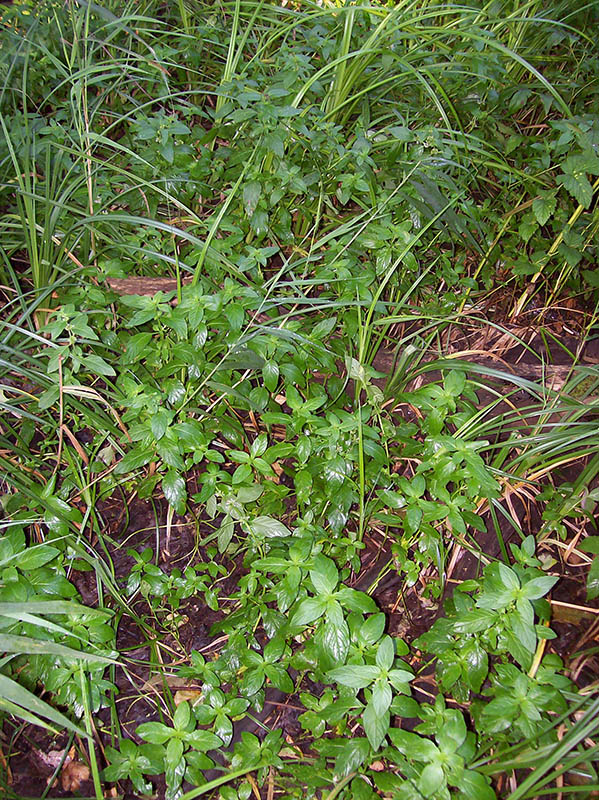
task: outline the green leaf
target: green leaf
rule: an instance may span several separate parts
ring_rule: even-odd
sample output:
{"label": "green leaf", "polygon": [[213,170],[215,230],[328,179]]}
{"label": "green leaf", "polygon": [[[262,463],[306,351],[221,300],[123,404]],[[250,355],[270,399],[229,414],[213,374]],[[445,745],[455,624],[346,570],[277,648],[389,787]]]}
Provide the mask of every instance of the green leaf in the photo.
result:
{"label": "green leaf", "polygon": [[279,380],[279,364],[272,360],[265,363],[262,369],[262,374],[265,387],[271,392],[275,391]]}
{"label": "green leaf", "polygon": [[375,601],[367,594],[343,585],[335,595],[340,604],[353,611],[365,614],[378,612],[378,608]]}
{"label": "green leaf", "polygon": [[326,649],[334,661],[343,663],[346,659],[349,648],[350,637],[349,630],[344,620],[342,626],[327,621],[324,625],[323,634],[323,645]]}
{"label": "green leaf", "polygon": [[[170,738],[167,744],[165,756],[165,771],[168,776],[170,770],[171,775],[176,774],[180,769],[180,764],[183,760],[184,745],[182,740],[178,738]],[[169,789],[174,788],[174,780],[167,778],[167,785]]]}
{"label": "green leaf", "polygon": [[439,749],[433,742],[414,733],[408,732],[402,729],[392,728],[389,732],[390,739],[394,745],[403,755],[412,760],[422,762],[430,762],[436,760],[439,755]]}
{"label": "green leaf", "polygon": [[333,487],[341,485],[348,473],[348,466],[346,461],[341,456],[337,456],[325,462],[323,470],[323,476],[325,481]]}
{"label": "green leaf", "polygon": [[148,722],[138,726],[136,730],[136,734],[146,741],[155,744],[163,744],[169,740],[173,734],[173,729],[159,722]]}
{"label": "green leaf", "polygon": [[362,625],[360,629],[360,636],[366,643],[373,644],[377,642],[383,634],[386,623],[385,615],[382,613],[375,613],[366,620]]}
{"label": "green leaf", "polygon": [[575,171],[577,172],[568,173],[558,176],[557,182],[563,185],[566,189],[577,201],[581,205],[585,208],[589,207],[592,201],[593,193],[592,187],[584,171]]}
{"label": "green leaf", "polygon": [[153,448],[147,448],[137,447],[130,451],[119,461],[114,470],[114,474],[123,474],[134,470],[148,463],[157,456]]}
{"label": "green leaf", "polygon": [[234,529],[235,527],[233,521],[229,518],[225,518],[219,529],[217,542],[219,552],[223,554],[231,542],[234,534]]}
{"label": "green leaf", "polygon": [[[28,548],[17,556],[18,560],[18,566],[20,570],[34,570],[53,560],[60,552],[58,549],[48,545],[35,545]],[[9,560],[14,560],[14,556]]]}
{"label": "green leaf", "polygon": [[313,622],[324,614],[326,608],[327,602],[324,597],[316,597],[312,598],[308,597],[302,601],[293,615],[290,623],[291,627],[298,626],[303,626]]}
{"label": "green leaf", "polygon": [[523,585],[521,592],[523,596],[531,600],[538,599],[547,594],[559,579],[557,576],[539,576],[541,577],[534,578]]}
{"label": "green leaf", "polygon": [[599,536],[588,536],[582,541],[578,544],[578,548],[584,552],[594,554],[596,555],[599,554]]}
{"label": "green leaf", "polygon": [[466,612],[460,615],[459,618],[451,623],[452,631],[458,634],[474,633],[487,630],[496,624],[498,617],[498,613],[493,610],[485,608],[477,608],[479,609]]}
{"label": "green leaf", "polygon": [[355,771],[364,763],[369,756],[370,752],[370,748],[368,740],[362,737],[353,737],[342,741],[342,747],[335,760],[334,772],[336,781],[338,781]]}
{"label": "green leaf", "polygon": [[369,703],[363,713],[362,718],[362,723],[369,742],[373,750],[377,751],[382,744],[389,730],[390,718],[389,711],[382,715],[378,715],[372,703]]}
{"label": "green leaf", "polygon": [[472,641],[462,649],[461,654],[464,661],[466,683],[472,691],[479,692],[484,681],[488,673],[488,658],[487,653],[476,641]]}
{"label": "green leaf", "polygon": [[250,181],[244,185],[243,192],[243,203],[246,214],[248,218],[253,215],[257,207],[261,195],[262,189],[261,184],[257,181]]}
{"label": "green leaf", "polygon": [[300,504],[305,503],[309,500],[311,491],[313,484],[313,480],[312,475],[308,469],[301,469],[295,473],[294,480],[295,488],[297,495],[297,499]]}
{"label": "green leaf", "polygon": [[266,538],[288,537],[291,536],[290,530],[280,521],[268,516],[260,516],[251,520],[248,524],[253,534]]}
{"label": "green leaf", "polygon": [[292,695],[294,692],[294,684],[286,669],[281,664],[267,664],[264,668],[265,674],[273,686],[288,695]]}
{"label": "green leaf", "polygon": [[464,797],[468,800],[496,800],[496,795],[489,783],[489,779],[479,773],[472,770],[464,770],[460,777],[459,788]]}
{"label": "green leaf", "polygon": [[172,140],[168,140],[167,142],[159,147],[160,152],[166,161],[170,164],[172,164],[174,160],[174,145]]}
{"label": "green leaf", "polygon": [[314,558],[314,566],[310,573],[310,577],[314,586],[316,593],[326,595],[333,593],[339,581],[339,576],[337,568],[334,562],[329,558],[319,554]]}
{"label": "green leaf", "polygon": [[85,356],[84,363],[87,369],[93,373],[101,375],[112,376],[116,375],[115,370],[101,357],[95,354],[90,354]]}
{"label": "green leaf", "polygon": [[173,724],[174,728],[180,731],[185,730],[187,727],[191,718],[191,712],[189,704],[187,701],[182,701],[177,707],[173,719]]}
{"label": "green leaf", "polygon": [[268,436],[264,433],[256,437],[256,438],[252,443],[250,447],[250,455],[253,459],[264,455],[268,445]]}
{"label": "green leaf", "polygon": [[187,743],[196,750],[203,752],[207,752],[221,746],[222,742],[220,737],[208,731],[202,730],[195,730],[185,735],[185,742]]}
{"label": "green leaf", "polygon": [[424,768],[420,776],[418,783],[418,788],[425,797],[430,797],[441,789],[446,783],[445,775],[442,766],[436,763],[431,763]]}
{"label": "green leaf", "polygon": [[390,686],[387,680],[379,680],[374,685],[372,691],[372,696],[370,701],[377,715],[381,716],[389,710],[392,699],[392,694]]}
{"label": "green leaf", "polygon": [[502,562],[498,562],[497,567],[500,579],[503,584],[507,589],[514,590],[518,590],[520,587],[520,582],[516,573]]}
{"label": "green leaf", "polygon": [[406,670],[397,669],[393,669],[389,671],[388,677],[391,684],[397,691],[404,692],[409,691],[408,683],[414,679],[414,675]]}
{"label": "green leaf", "polygon": [[599,557],[595,557],[592,562],[587,578],[587,600],[595,600],[599,595]]}
{"label": "green leaf", "polygon": [[395,651],[393,641],[390,636],[384,636],[378,646],[376,654],[376,665],[383,670],[391,670],[395,656]]}
{"label": "green leaf", "polygon": [[538,224],[543,226],[554,212],[557,204],[556,196],[554,192],[542,192],[533,200],[532,209]]}
{"label": "green leaf", "polygon": [[450,710],[445,710],[443,724],[436,735],[437,740],[441,749],[445,752],[454,752],[465,742],[467,735],[467,730],[464,718],[461,712],[454,709]]}
{"label": "green leaf", "polygon": [[162,489],[166,500],[173,508],[178,515],[183,515],[185,512],[187,498],[186,485],[184,478],[175,470],[169,470],[162,480]]}
{"label": "green leaf", "polygon": [[116,663],[114,660],[88,651],[78,651],[63,645],[50,641],[34,639],[29,637],[7,634],[0,634],[0,651],[7,653],[29,654],[33,655],[46,654],[55,655],[70,661],[83,661],[108,664]]}
{"label": "green leaf", "polygon": [[327,680],[339,683],[348,687],[358,689],[365,688],[375,681],[380,674],[380,670],[377,666],[371,665],[345,665],[340,667],[329,670],[327,674]]}

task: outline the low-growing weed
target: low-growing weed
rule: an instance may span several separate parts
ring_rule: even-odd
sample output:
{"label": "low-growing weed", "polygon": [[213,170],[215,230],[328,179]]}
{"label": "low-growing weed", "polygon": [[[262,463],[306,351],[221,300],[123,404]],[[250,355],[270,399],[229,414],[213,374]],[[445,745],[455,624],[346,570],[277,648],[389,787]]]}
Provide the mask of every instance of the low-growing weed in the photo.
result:
{"label": "low-growing weed", "polygon": [[[594,521],[599,467],[595,362],[580,365],[596,319],[598,136],[594,4],[471,4],[258,2],[127,4],[15,0],[1,13],[0,268],[4,306],[0,315],[0,670],[3,753],[10,765],[25,725],[45,728],[44,748],[64,728],[88,763],[94,791],[189,800],[198,796],[420,800],[522,798],[575,790],[588,797],[596,790],[598,708],[588,645],[594,627],[576,637],[576,659],[555,608],[585,618],[599,594],[599,551]],[[552,359],[567,354],[571,368],[564,379]],[[13,794],[35,792],[16,774]]]}

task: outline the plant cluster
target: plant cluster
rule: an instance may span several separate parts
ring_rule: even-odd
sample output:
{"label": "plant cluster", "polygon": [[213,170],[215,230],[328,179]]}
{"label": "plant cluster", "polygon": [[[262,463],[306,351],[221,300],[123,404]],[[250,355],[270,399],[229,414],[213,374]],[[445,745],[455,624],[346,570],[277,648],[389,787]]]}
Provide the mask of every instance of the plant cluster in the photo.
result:
{"label": "plant cluster", "polygon": [[[408,0],[390,4],[234,1],[230,3],[15,2],[1,11],[0,272],[5,301],[0,320],[0,638],[3,729],[18,732],[16,720],[66,730],[86,743],[96,798],[112,783],[149,796],[162,775],[167,800],[207,795],[232,800],[258,796],[417,800],[524,798],[563,788],[589,796],[598,786],[594,740],[599,724],[594,686],[580,692],[552,647],[550,592],[560,577],[547,545],[569,550],[591,563],[586,599],[599,596],[598,538],[586,535],[598,497],[597,367],[575,368],[562,388],[448,357],[445,342],[464,319],[480,325],[483,305],[498,294],[512,319],[575,294],[591,308],[596,299],[599,151],[594,4],[470,3],[460,6]],[[375,597],[384,574],[393,574],[399,599],[432,609],[427,632],[398,636]],[[132,726],[119,712],[119,699],[141,670],[146,688],[159,680],[160,695],[135,690],[151,707],[151,719]],[[268,726],[270,697],[302,704],[294,737]],[[155,546],[128,525],[134,502],[155,510]],[[523,528],[512,500],[535,494],[541,511],[535,537]],[[210,645],[193,647],[183,633],[199,610],[211,613]],[[476,555],[481,568],[452,590],[452,571],[458,550]],[[181,527],[194,530],[195,544],[182,565],[172,557]],[[373,549],[388,553],[376,575],[356,579]],[[119,636],[125,624],[137,631],[136,647],[122,646]],[[495,531],[499,550],[485,553],[477,542]],[[114,503],[122,509],[120,523],[109,522]]]}

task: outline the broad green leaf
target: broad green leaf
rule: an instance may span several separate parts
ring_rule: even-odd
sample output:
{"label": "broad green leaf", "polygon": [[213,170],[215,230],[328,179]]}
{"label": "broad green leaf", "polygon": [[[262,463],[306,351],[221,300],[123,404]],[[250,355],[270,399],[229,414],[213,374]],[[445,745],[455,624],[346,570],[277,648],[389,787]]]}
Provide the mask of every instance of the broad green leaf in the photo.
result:
{"label": "broad green leaf", "polygon": [[327,680],[339,683],[348,687],[358,689],[365,688],[375,681],[380,674],[380,670],[377,666],[371,665],[345,665],[328,671],[327,676]]}
{"label": "broad green leaf", "polygon": [[521,591],[523,596],[531,600],[540,598],[547,594],[559,579],[557,576],[542,576],[535,578],[524,584]]}
{"label": "broad green leaf", "polygon": [[184,478],[175,470],[169,470],[164,477],[162,481],[162,489],[166,500],[173,508],[178,515],[183,515],[185,512],[187,498],[186,485]]}
{"label": "broad green leaf", "polygon": [[321,339],[329,335],[335,327],[337,323],[337,316],[330,316],[317,323],[312,329],[310,333],[310,337],[316,339]]}
{"label": "broad green leaf", "polygon": [[360,629],[360,636],[366,643],[373,644],[377,642],[383,634],[386,623],[386,619],[384,613],[376,613],[366,619]]}
{"label": "broad green leaf", "polygon": [[587,553],[595,554],[595,555],[599,554],[599,536],[588,536],[577,545],[580,550]]}
{"label": "broad green leaf", "polygon": [[342,484],[347,474],[349,474],[348,465],[344,458],[337,456],[325,462],[323,470],[323,477],[327,483],[333,486],[338,486]]}
{"label": "broad green leaf", "polygon": [[541,192],[533,201],[532,208],[536,219],[540,226],[545,224],[554,212],[557,204],[557,200],[554,192]]}
{"label": "broad green leaf", "polygon": [[424,768],[420,776],[418,783],[418,787],[425,797],[430,797],[441,789],[446,783],[445,775],[443,769],[440,764],[435,763],[431,763]]}
{"label": "broad green leaf", "polygon": [[154,438],[158,441],[163,437],[172,419],[172,413],[164,409],[161,409],[151,416],[150,425]]}
{"label": "broad green leaf", "polygon": [[500,579],[505,587],[510,590],[516,590],[520,588],[520,582],[516,573],[502,562],[498,562],[497,567]]}
{"label": "broad green leaf", "polygon": [[437,740],[442,751],[447,752],[455,752],[464,742],[467,736],[467,730],[464,718],[460,711],[453,709],[444,711],[444,719],[443,724],[436,735]]}
{"label": "broad green leaf", "polygon": [[58,549],[48,545],[43,544],[41,545],[35,545],[14,556],[10,560],[18,559],[18,566],[20,570],[34,570],[53,560],[60,552]]}
{"label": "broad green leaf", "polygon": [[401,695],[397,695],[392,699],[391,709],[391,713],[396,716],[406,718],[419,718],[421,713],[420,706],[412,697]]}
{"label": "broad green leaf", "polygon": [[221,746],[222,742],[220,737],[208,731],[202,730],[195,730],[185,735],[185,742],[198,751],[205,752],[212,750]]}
{"label": "broad green leaf", "polygon": [[585,208],[589,207],[592,201],[593,193],[592,187],[584,171],[577,170],[570,173],[566,173],[557,177],[557,182],[563,185],[565,188],[577,201],[581,205]]}
{"label": "broad green leaf", "polygon": [[306,503],[310,498],[310,494],[313,484],[313,479],[312,475],[308,469],[300,469],[295,473],[294,480],[297,497],[299,503]]}
{"label": "broad green leaf", "polygon": [[324,626],[322,643],[334,661],[342,663],[346,660],[349,647],[350,636],[348,627],[344,621],[340,626],[327,621]]}
{"label": "broad green leaf", "polygon": [[322,597],[309,598],[304,599],[300,604],[294,613],[290,622],[290,626],[303,626],[313,622],[324,614],[326,607],[326,599]]}
{"label": "broad green leaf", "polygon": [[398,691],[403,692],[408,692],[409,688],[408,683],[414,679],[414,675],[406,670],[396,669],[389,670],[388,678],[393,687]]}
{"label": "broad green leaf", "polygon": [[319,553],[314,560],[314,567],[310,571],[310,576],[315,590],[317,594],[327,595],[333,593],[339,581],[339,575],[335,562]]}
{"label": "broad green leaf", "polygon": [[334,766],[335,778],[338,781],[355,771],[364,763],[369,756],[370,752],[370,746],[367,739],[360,737],[353,737],[344,740],[341,750],[336,757]]}
{"label": "broad green leaf", "polygon": [[158,745],[163,744],[173,737],[173,729],[159,722],[149,722],[147,723],[143,723],[137,727],[136,734],[146,741]]}
{"label": "broad green leaf", "polygon": [[173,719],[173,727],[178,730],[185,730],[191,718],[191,712],[189,704],[187,701],[182,701],[177,707]]}
{"label": "broad green leaf", "polygon": [[292,695],[294,691],[294,685],[292,680],[285,668],[279,664],[268,664],[264,667],[265,675],[273,686],[288,695]]}
{"label": "broad green leaf", "polygon": [[265,387],[271,392],[275,391],[279,380],[279,364],[272,360],[265,363],[262,369],[262,374]]}
{"label": "broad green leaf", "polygon": [[288,537],[292,535],[287,527],[280,521],[268,516],[260,516],[251,520],[248,524],[253,534],[266,538]]}
{"label": "broad green leaf", "polygon": [[253,441],[250,447],[250,453],[251,457],[256,458],[264,455],[268,445],[268,438],[266,434],[262,433]]}
{"label": "broad green leaf", "polygon": [[[181,739],[172,737],[168,741],[165,756],[165,767],[167,771],[175,772],[183,758],[184,745]],[[172,789],[172,785],[168,787]]]}
{"label": "broad green leaf", "polygon": [[393,640],[388,636],[384,636],[379,643],[376,654],[376,664],[383,670],[391,670],[395,656],[395,652]]}
{"label": "broad green leaf", "polygon": [[498,616],[497,612],[486,608],[478,608],[477,610],[473,610],[460,615],[459,618],[451,622],[452,629],[456,634],[474,633],[486,630],[493,626],[497,622]]}
{"label": "broad green leaf", "polygon": [[243,202],[245,211],[248,218],[253,215],[257,207],[261,195],[262,189],[261,184],[257,181],[250,181],[243,186]]}
{"label": "broad green leaf", "polygon": [[95,374],[110,376],[116,375],[114,368],[107,363],[103,358],[96,354],[89,354],[85,356],[84,361],[85,367],[91,372]]}
{"label": "broad green leaf", "polygon": [[378,610],[376,603],[369,595],[363,592],[344,586],[336,593],[336,597],[340,604],[346,608],[363,614],[376,613]]}
{"label": "broad green leaf", "polygon": [[264,493],[264,487],[259,484],[255,484],[248,486],[241,486],[237,492],[237,499],[240,503],[245,504],[254,502]]}
{"label": "broad green leaf", "polygon": [[483,459],[477,453],[466,452],[464,455],[464,460],[474,480],[477,487],[477,493],[487,497],[495,497],[499,496],[500,490],[499,485],[495,479],[494,479],[484,463]]}
{"label": "broad green leaf", "polygon": [[496,800],[496,794],[489,784],[489,779],[481,774],[472,770],[464,770],[460,778],[459,789],[464,798],[468,800]]}
{"label": "broad green leaf", "polygon": [[599,557],[595,557],[592,562],[587,578],[587,600],[593,600],[599,597]]}
{"label": "broad green leaf", "polygon": [[465,674],[465,679],[467,684],[471,690],[478,693],[488,673],[488,658],[487,653],[476,641],[472,641],[467,646],[462,649],[461,654],[464,660]]}
{"label": "broad green leaf", "polygon": [[148,463],[156,457],[155,449],[151,448],[137,447],[130,451],[119,461],[114,470],[114,474],[123,474],[134,470]]}
{"label": "broad green leaf", "polygon": [[405,756],[411,760],[422,762],[430,762],[438,759],[439,755],[439,749],[433,742],[417,734],[408,732],[402,729],[391,728],[389,732],[389,736],[394,746]]}
{"label": "broad green leaf", "polygon": [[374,683],[372,690],[372,696],[370,701],[376,714],[380,716],[386,713],[389,709],[392,699],[392,693],[389,684],[386,680],[380,680]]}
{"label": "broad green leaf", "polygon": [[219,529],[217,542],[218,544],[218,551],[223,554],[231,542],[233,537],[235,528],[234,523],[230,518],[225,518]]}
{"label": "broad green leaf", "polygon": [[362,723],[369,742],[373,750],[377,751],[383,743],[388,732],[389,732],[390,716],[389,711],[382,715],[378,715],[372,703],[369,703],[364,710],[362,717]]}

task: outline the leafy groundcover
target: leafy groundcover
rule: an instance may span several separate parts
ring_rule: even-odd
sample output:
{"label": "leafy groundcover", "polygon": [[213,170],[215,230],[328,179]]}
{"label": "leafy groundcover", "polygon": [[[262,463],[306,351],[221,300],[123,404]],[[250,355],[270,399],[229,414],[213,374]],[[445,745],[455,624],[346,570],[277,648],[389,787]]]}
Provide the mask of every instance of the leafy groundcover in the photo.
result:
{"label": "leafy groundcover", "polygon": [[597,2],[473,2],[462,5],[403,0],[396,3],[112,0],[13,0],[0,13],[0,629],[0,772],[6,797],[284,798],[423,800],[596,796],[599,713],[596,677],[599,558],[597,275],[599,152]]}

